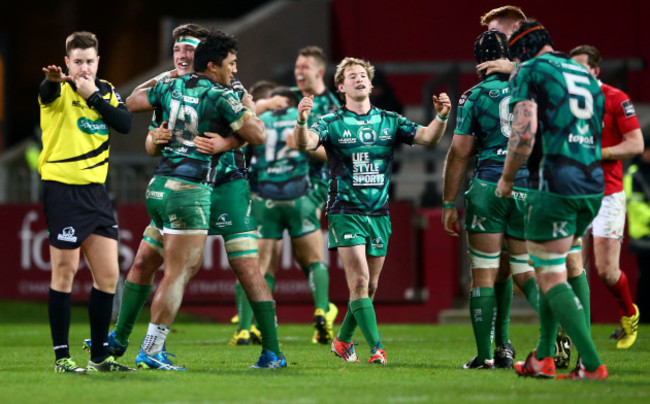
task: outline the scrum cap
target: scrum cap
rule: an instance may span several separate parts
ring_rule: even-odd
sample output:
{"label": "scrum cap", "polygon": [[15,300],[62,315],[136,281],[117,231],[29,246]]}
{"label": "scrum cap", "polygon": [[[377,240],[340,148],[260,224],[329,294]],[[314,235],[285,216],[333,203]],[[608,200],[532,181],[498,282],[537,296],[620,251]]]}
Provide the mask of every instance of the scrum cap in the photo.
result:
{"label": "scrum cap", "polygon": [[510,37],[509,45],[510,55],[514,58],[518,59],[522,62],[526,61],[536,56],[539,51],[546,45],[550,45],[554,48],[555,47],[547,30],[538,21],[531,20],[521,25]]}
{"label": "scrum cap", "polygon": [[506,35],[499,31],[495,30],[490,30],[484,32],[477,37],[474,44],[474,53],[476,61],[479,64],[487,61],[496,60],[502,58],[509,58],[510,56],[508,47],[508,43]]}

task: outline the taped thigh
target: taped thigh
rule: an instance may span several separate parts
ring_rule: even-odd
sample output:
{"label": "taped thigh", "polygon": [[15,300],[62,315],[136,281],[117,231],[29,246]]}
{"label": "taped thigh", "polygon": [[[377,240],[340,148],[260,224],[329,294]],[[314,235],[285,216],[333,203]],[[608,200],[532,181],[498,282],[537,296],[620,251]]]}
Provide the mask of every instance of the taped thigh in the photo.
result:
{"label": "taped thigh", "polygon": [[529,261],[529,254],[518,254],[516,255],[510,255],[509,262],[510,268],[512,275],[515,275],[535,270],[530,266]]}
{"label": "taped thigh", "polygon": [[566,271],[566,258],[569,253],[553,253],[534,248],[533,249],[529,248],[530,259],[532,260],[535,270],[540,273],[558,273]]}
{"label": "taped thigh", "polygon": [[143,233],[143,241],[147,243],[153,250],[161,256],[164,256],[163,251],[163,238],[161,230],[154,226],[150,224],[145,229]]}
{"label": "taped thigh", "polygon": [[484,252],[474,248],[470,247],[468,249],[468,257],[469,255],[471,269],[482,268],[480,269],[499,268],[500,256],[501,252],[491,253]]}
{"label": "taped thigh", "polygon": [[225,249],[229,260],[239,258],[258,258],[258,238],[256,229],[251,231],[233,234],[223,236],[225,244]]}

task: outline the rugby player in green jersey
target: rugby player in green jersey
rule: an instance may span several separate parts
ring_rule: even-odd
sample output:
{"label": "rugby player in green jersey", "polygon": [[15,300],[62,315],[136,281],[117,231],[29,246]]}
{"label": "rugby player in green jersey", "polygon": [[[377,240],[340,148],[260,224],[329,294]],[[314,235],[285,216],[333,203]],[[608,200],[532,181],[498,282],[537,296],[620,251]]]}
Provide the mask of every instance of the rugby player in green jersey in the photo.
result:
{"label": "rugby player in green jersey", "polygon": [[[233,75],[237,70],[236,56],[237,44],[235,37],[219,32],[206,37],[197,47],[195,54],[196,73],[183,76],[170,83],[159,83],[144,94],[129,97],[127,104],[132,110],[147,110],[159,106],[174,135],[162,149],[163,157],[152,182],[148,188],[147,207],[156,225],[163,228],[163,245],[166,264],[165,273],[152,304],[152,321],[136,362],[146,367],[161,368],[169,361],[163,348],[166,335],[180,305],[186,283],[200,267],[201,254],[210,223],[216,219],[210,210],[211,197],[210,186],[236,183],[233,179],[246,178],[239,167],[211,158],[210,153],[220,149],[214,145],[220,135],[201,136],[212,129],[225,134],[227,139],[216,143],[228,143],[230,138],[241,138],[254,144],[261,144],[264,140],[263,126],[254,113],[254,104],[246,95],[241,101],[230,87]],[[248,261],[233,269],[247,291],[255,314],[263,334],[263,349],[259,361],[252,367],[267,368],[284,367],[287,363],[279,349],[274,302],[271,293],[258,268],[256,236],[242,237],[253,242],[246,251]],[[183,207],[184,201],[190,202],[193,209],[202,211],[179,218],[179,212],[167,210],[178,202]],[[190,191],[202,194],[185,199],[178,193]],[[233,193],[240,194],[239,189],[229,190]],[[242,140],[235,140],[233,144],[242,144]],[[251,247],[256,251],[250,254]]]}
{"label": "rugby player in green jersey", "polygon": [[[459,217],[454,203],[464,181],[468,161],[476,155],[477,161],[473,179],[465,195],[466,216],[464,226],[467,231],[472,282],[469,300],[469,309],[477,347],[477,355],[462,368],[480,369],[511,368],[515,354],[508,333],[510,306],[512,299],[512,277],[523,291],[531,305],[537,310],[538,290],[532,267],[528,263],[524,232],[524,208],[528,171],[524,166],[517,174],[517,197],[505,200],[495,196],[494,192],[505,160],[512,116],[508,108],[509,99],[508,76],[504,74],[488,74],[480,71],[481,82],[464,93],[458,103],[457,123],[444,171],[443,210],[443,226],[448,235],[459,237]],[[475,58],[479,64],[489,60],[509,60],[507,37],[501,32],[491,29],[478,36],[474,45]],[[508,251],[508,281],[496,283],[504,235]],[[495,323],[500,314],[504,319],[505,326]],[[493,336],[496,348],[493,357],[492,346]]]}
{"label": "rugby player in green jersey", "polygon": [[370,349],[369,363],[387,364],[386,352],[379,336],[376,316],[372,301],[378,286],[378,282],[385,258],[391,229],[388,206],[388,193],[394,149],[399,143],[429,145],[437,144],[444,133],[451,106],[448,96],[444,93],[433,97],[433,104],[438,113],[428,126],[424,127],[410,121],[396,113],[377,109],[370,104],[369,96],[371,91],[374,68],[368,61],[354,58],[344,58],[336,68],[335,84],[344,101],[345,106],[334,112],[321,117],[309,130],[306,122],[314,105],[313,97],[306,97],[301,100],[298,107],[299,116],[294,132],[295,142],[300,150],[314,150],[322,144],[327,152],[329,179],[329,192],[327,210],[329,229],[329,249],[337,249],[344,268],[350,294],[348,309],[339,333],[332,343],[330,350],[347,362],[358,361],[352,338],[357,326],[361,329]]}
{"label": "rugby player in green jersey", "polygon": [[[581,299],[567,280],[566,256],[577,238],[581,237],[597,213],[600,206],[605,186],[601,158],[600,139],[604,109],[604,97],[596,79],[583,67],[564,54],[556,52],[548,31],[538,21],[528,21],[520,26],[511,36],[509,46],[512,57],[522,63],[514,72],[509,85],[513,115],[512,130],[504,169],[495,191],[498,196],[511,197],[516,173],[532,154],[529,164],[532,179],[527,198],[526,238],[529,255],[535,269],[540,292],[540,339],[536,349],[524,361],[515,363],[515,370],[520,375],[554,379],[557,372],[553,358],[558,321],[570,336],[580,355],[576,368],[570,374],[557,376],[564,379],[608,379],[608,373],[605,365],[601,362],[590,334],[589,320]],[[536,141],[540,143],[533,154],[533,147]]]}

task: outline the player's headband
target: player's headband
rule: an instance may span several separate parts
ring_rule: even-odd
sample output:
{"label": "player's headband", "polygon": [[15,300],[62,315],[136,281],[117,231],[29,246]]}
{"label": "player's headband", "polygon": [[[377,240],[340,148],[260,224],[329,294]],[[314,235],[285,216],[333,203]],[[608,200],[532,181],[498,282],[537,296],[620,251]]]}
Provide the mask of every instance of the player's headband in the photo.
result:
{"label": "player's headband", "polygon": [[198,38],[190,36],[181,36],[176,40],[175,44],[188,44],[194,47],[197,47],[200,42]]}

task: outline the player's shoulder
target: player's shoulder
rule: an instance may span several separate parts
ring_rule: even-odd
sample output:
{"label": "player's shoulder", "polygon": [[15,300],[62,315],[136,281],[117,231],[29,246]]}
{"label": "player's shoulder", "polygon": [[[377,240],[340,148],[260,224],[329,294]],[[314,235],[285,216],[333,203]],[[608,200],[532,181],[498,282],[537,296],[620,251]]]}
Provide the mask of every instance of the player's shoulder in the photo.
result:
{"label": "player's shoulder", "polygon": [[614,100],[619,101],[629,100],[630,98],[624,91],[616,87],[604,83],[601,84],[601,89],[606,98],[610,98]]}

